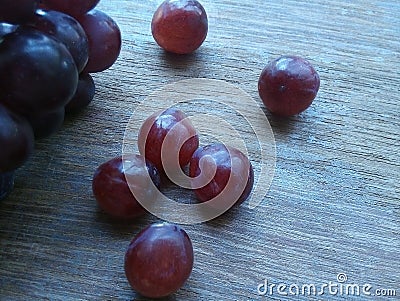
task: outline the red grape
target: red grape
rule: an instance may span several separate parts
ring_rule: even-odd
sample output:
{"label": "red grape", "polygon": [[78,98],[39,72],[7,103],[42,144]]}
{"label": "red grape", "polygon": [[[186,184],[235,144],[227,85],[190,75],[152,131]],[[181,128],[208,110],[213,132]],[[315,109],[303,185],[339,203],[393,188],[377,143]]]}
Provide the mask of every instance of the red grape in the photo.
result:
{"label": "red grape", "polygon": [[[253,186],[254,176],[252,165],[246,156],[238,150],[220,143],[217,143],[198,148],[190,161],[189,171],[189,175],[192,179],[192,184],[195,189],[195,195],[200,202],[205,202],[220,196],[214,206],[217,208],[224,208],[229,209],[234,204],[238,205],[248,198]],[[231,178],[231,184],[227,187],[229,178]],[[207,183],[206,185],[199,183]],[[215,175],[213,172],[215,169]]]}
{"label": "red grape", "polygon": [[62,106],[60,109],[53,111],[43,111],[33,112],[30,114],[26,115],[26,117],[33,129],[34,133],[36,139],[48,137],[60,129],[64,121],[65,114],[65,110]]}
{"label": "red grape", "polygon": [[78,20],[85,31],[89,42],[89,59],[84,71],[85,73],[101,72],[111,67],[118,57],[121,49],[121,32],[116,22],[109,16],[103,12],[98,10],[93,10],[79,17]]}
{"label": "red grape", "polygon": [[[196,131],[190,120],[186,116],[183,112],[175,108],[170,108],[160,113],[156,113],[147,118],[140,129],[138,139],[138,144],[140,153],[145,156],[147,160],[153,162],[159,171],[163,172],[167,169],[173,171],[188,164],[193,153],[198,147],[199,143],[199,139]],[[166,150],[162,154],[162,148]]]}
{"label": "red grape", "polygon": [[38,5],[38,0],[1,0],[0,3],[1,10],[0,11],[0,22],[6,22],[15,24],[19,23],[23,23],[33,17],[35,11]]}
{"label": "red grape", "polygon": [[114,158],[106,162],[99,166],[94,175],[92,185],[93,192],[99,206],[108,214],[114,217],[121,218],[131,218],[139,216],[145,213],[145,210],[136,199],[137,196],[144,199],[149,200],[156,199],[157,189],[161,183],[157,169],[149,162],[145,162],[145,159],[139,155],[127,155]]}
{"label": "red grape", "polygon": [[192,52],[199,48],[204,41],[208,31],[208,21],[206,12],[202,5],[197,0],[165,0],[158,8],[154,14],[151,26],[153,37],[158,44],[167,51],[178,54],[187,54]]}
{"label": "red grape", "polygon": [[125,255],[125,262],[124,266],[126,276],[132,288],[144,296],[152,298],[158,298],[167,296],[179,290],[190,276],[193,266],[194,257],[192,244],[190,239],[186,232],[179,226],[167,223],[158,223],[149,226],[141,231],[131,242]]}
{"label": "red grape", "polygon": [[21,28],[10,34],[6,35],[0,43],[0,102],[17,112],[28,113],[45,110],[47,111],[56,110],[64,106],[73,96],[77,87],[78,79],[78,74],[76,66],[71,55],[64,45],[60,42],[43,33],[32,28]]}
{"label": "red grape", "polygon": [[258,84],[259,95],[267,108],[271,113],[282,116],[291,116],[300,113],[309,107],[316,96],[319,89],[320,79],[317,73],[311,64],[302,58],[297,56],[283,56],[272,61],[265,67],[260,76]]}
{"label": "red grape", "polygon": [[81,72],[88,62],[88,40],[84,30],[77,20],[70,16],[60,12],[54,11],[37,10],[34,18],[29,23],[29,25],[45,33],[54,37],[65,45],[74,59],[78,72]]}
{"label": "red grape", "polygon": [[14,170],[22,166],[32,153],[34,148],[34,134],[32,128],[26,119],[10,111],[2,105],[0,103],[0,146],[1,144],[0,153],[0,172],[6,172]]}
{"label": "red grape", "polygon": [[14,171],[9,171],[11,172],[0,173],[0,201],[6,198],[12,190],[14,185],[14,181],[15,173]]}
{"label": "red grape", "polygon": [[76,18],[86,13],[92,9],[98,4],[99,0],[43,0],[43,5],[48,8],[54,10],[59,11],[72,16]]}
{"label": "red grape", "polygon": [[95,84],[93,79],[91,75],[87,73],[81,73],[79,77],[78,87],[73,97],[66,106],[65,109],[66,113],[70,113],[77,112],[88,106],[93,99],[95,94]]}

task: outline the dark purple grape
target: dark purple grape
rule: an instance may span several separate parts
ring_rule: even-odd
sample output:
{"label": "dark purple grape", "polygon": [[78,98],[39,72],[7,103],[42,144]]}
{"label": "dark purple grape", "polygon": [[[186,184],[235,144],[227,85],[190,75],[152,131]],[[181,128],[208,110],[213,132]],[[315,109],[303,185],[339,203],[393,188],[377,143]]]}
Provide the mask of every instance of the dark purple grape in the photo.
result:
{"label": "dark purple grape", "polygon": [[94,81],[92,77],[89,73],[81,73],[79,77],[78,87],[73,97],[66,106],[65,110],[67,114],[77,112],[83,109],[88,106],[93,99],[95,94],[95,85]]}
{"label": "dark purple grape", "polygon": [[13,24],[7,23],[0,23],[0,39],[7,34],[14,32],[18,27],[18,26]]}
{"label": "dark purple grape", "polygon": [[4,104],[13,110],[24,114],[44,110],[48,111],[57,110],[65,106],[75,93],[78,82],[78,72],[72,56],[64,45],[55,39],[33,28],[21,28],[10,34],[6,35],[0,43],[0,103]]}
{"label": "dark purple grape", "polygon": [[50,9],[62,12],[72,16],[76,18],[84,14],[92,9],[98,4],[99,0],[43,0],[43,5]]}
{"label": "dark purple grape", "polygon": [[6,22],[15,24],[19,23],[23,23],[33,17],[35,11],[38,5],[38,0],[0,0],[0,22]]}
{"label": "dark purple grape", "polygon": [[117,24],[113,19],[103,12],[98,10],[93,10],[78,18],[78,20],[84,29],[89,41],[89,60],[84,70],[84,72],[88,73],[101,72],[111,67],[118,57],[121,49],[121,33]]}
{"label": "dark purple grape", "polygon": [[88,40],[84,30],[76,19],[66,14],[55,11],[51,11],[37,10],[35,16],[29,23],[29,25],[41,31],[54,37],[65,45],[73,57],[79,73],[81,72],[86,65],[88,60]]}
{"label": "dark purple grape", "polygon": [[31,126],[26,119],[12,112],[2,105],[0,103],[0,172],[6,172],[14,170],[22,166],[32,153],[34,148],[34,134]]}
{"label": "dark purple grape", "polygon": [[142,230],[131,242],[125,255],[124,267],[126,276],[132,288],[139,293],[146,297],[153,298],[165,297],[179,290],[190,276],[193,267],[194,257],[192,244],[188,235],[182,228],[177,225],[166,223],[156,223]]}
{"label": "dark purple grape", "polygon": [[35,138],[38,139],[47,137],[51,135],[61,128],[64,121],[65,113],[65,109],[63,108],[57,109],[59,110],[49,112],[45,111],[34,112],[26,116],[27,119],[31,125],[33,129]]}
{"label": "dark purple grape", "polygon": [[14,171],[12,171],[8,172],[0,173],[0,201],[4,199],[10,194],[12,190],[14,185],[14,181],[15,173]]}

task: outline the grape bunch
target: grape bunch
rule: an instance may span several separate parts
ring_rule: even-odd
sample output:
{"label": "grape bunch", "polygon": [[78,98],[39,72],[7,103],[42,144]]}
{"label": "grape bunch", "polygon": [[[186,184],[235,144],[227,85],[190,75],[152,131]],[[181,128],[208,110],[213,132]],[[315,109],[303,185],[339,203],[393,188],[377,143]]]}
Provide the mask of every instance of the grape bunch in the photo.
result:
{"label": "grape bunch", "polygon": [[115,21],[105,13],[95,8],[100,0],[17,0],[0,0],[0,146],[0,201],[12,190],[15,170],[22,166],[33,152],[35,139],[47,137],[56,132],[62,125],[66,114],[79,111],[87,106],[93,99],[95,92],[95,85],[91,73],[104,71],[113,65],[119,55],[121,47],[121,32]]}

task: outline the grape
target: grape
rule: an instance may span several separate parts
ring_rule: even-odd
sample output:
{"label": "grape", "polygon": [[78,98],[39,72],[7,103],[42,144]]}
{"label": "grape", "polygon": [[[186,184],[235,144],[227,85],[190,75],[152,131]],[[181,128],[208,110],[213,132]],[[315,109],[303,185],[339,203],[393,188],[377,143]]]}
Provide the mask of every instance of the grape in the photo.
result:
{"label": "grape", "polygon": [[0,22],[6,22],[15,24],[19,23],[23,23],[33,17],[35,11],[38,5],[38,0],[0,0],[0,8],[1,6],[0,15]]}
{"label": "grape", "polygon": [[71,113],[79,111],[88,106],[93,99],[95,94],[95,84],[91,75],[87,73],[81,73],[79,77],[78,87],[73,97],[66,106],[65,109],[66,113]]}
{"label": "grape", "polygon": [[1,38],[7,34],[14,32],[18,27],[17,25],[6,23],[0,23],[0,41],[1,43]]}
{"label": "grape", "polygon": [[36,111],[46,110],[48,111],[57,110],[66,104],[73,96],[77,87],[78,79],[78,74],[76,66],[69,52],[63,44],[43,33],[32,28],[21,28],[16,31],[5,36],[0,44],[0,102],[11,108],[16,112],[29,113]]}
{"label": "grape", "polygon": [[32,153],[34,148],[34,136],[32,128],[28,122],[22,117],[8,110],[7,108],[0,104],[0,146],[1,144],[0,153],[0,173],[11,171],[16,169],[23,165],[23,164],[29,157]]}
{"label": "grape", "polygon": [[34,133],[36,139],[48,137],[54,133],[59,129],[60,129],[64,121],[65,111],[63,107],[55,111],[42,111],[34,112],[26,116],[27,119],[31,125],[33,129]]}
{"label": "grape", "polygon": [[[147,160],[152,161],[161,173],[167,168],[171,170],[184,166],[188,164],[192,155],[199,145],[199,139],[196,131],[190,120],[186,116],[183,112],[175,108],[170,108],[160,113],[156,113],[147,118],[140,129],[138,137],[138,144],[140,153],[145,156]],[[166,151],[166,153],[161,153],[162,146]],[[175,154],[179,154],[179,160],[175,158]],[[165,138],[168,134],[168,139]]]}
{"label": "grape", "polygon": [[[135,197],[137,196],[143,199],[148,200],[156,199],[157,188],[160,184],[159,174],[156,168],[149,162],[146,163],[144,158],[139,155],[128,155],[114,158],[99,166],[94,175],[92,183],[93,192],[99,206],[108,214],[114,217],[127,219],[139,216],[146,212]],[[132,190],[135,194],[135,196],[132,194]]]}
{"label": "grape", "polygon": [[54,10],[59,11],[72,16],[76,18],[84,14],[92,9],[98,4],[99,0],[43,0],[43,5],[50,9]]}
{"label": "grape", "polygon": [[[249,160],[243,153],[236,149],[220,143],[214,143],[197,149],[190,162],[189,171],[189,175],[192,179],[192,184],[195,188],[195,195],[200,202],[206,202],[218,196],[224,191],[225,195],[222,195],[214,207],[229,209],[233,202],[238,205],[248,198],[254,183],[254,174],[252,166]],[[231,177],[232,184],[230,188],[227,188],[227,184],[230,177]],[[199,185],[199,183],[207,183],[205,186]],[[215,174],[212,172],[215,166],[216,168]]]}
{"label": "grape", "polygon": [[89,44],[89,59],[84,71],[84,72],[88,73],[101,72],[111,67],[118,57],[121,49],[121,33],[117,24],[113,19],[103,12],[98,10],[93,10],[78,18],[78,20],[84,29],[88,38]]}
{"label": "grape", "polygon": [[300,113],[309,107],[315,98],[320,86],[320,80],[319,76],[311,64],[307,61],[300,57],[287,55],[271,61],[263,70],[260,76],[258,84],[259,95],[267,108],[271,113],[282,116],[292,116]]}
{"label": "grape", "polygon": [[131,242],[125,255],[125,262],[124,267],[126,276],[132,288],[144,296],[151,298],[158,298],[167,296],[179,290],[190,276],[193,266],[194,257],[192,244],[190,239],[186,232],[179,226],[167,223],[157,223],[149,226],[142,230]]}
{"label": "grape", "polygon": [[34,18],[29,23],[29,25],[41,31],[54,37],[65,45],[74,59],[78,72],[81,72],[86,65],[88,60],[88,40],[85,32],[77,20],[70,16],[60,12],[54,11],[37,10]]}
{"label": "grape", "polygon": [[206,12],[202,5],[197,0],[165,0],[158,8],[154,14],[151,26],[153,36],[155,40],[161,47],[167,51],[178,54],[187,54],[192,52],[199,48],[206,38],[208,30],[208,21]]}
{"label": "grape", "polygon": [[0,201],[6,198],[12,190],[14,185],[14,181],[15,173],[14,171],[9,171],[11,172],[0,173]]}

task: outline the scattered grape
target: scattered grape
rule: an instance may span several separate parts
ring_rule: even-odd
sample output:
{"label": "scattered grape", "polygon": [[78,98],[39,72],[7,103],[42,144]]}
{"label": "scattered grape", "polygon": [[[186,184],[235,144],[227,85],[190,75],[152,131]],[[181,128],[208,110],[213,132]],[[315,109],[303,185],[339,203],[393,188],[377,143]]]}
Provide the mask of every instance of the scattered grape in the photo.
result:
{"label": "scattered grape", "polygon": [[[253,186],[254,176],[252,165],[246,156],[238,150],[220,143],[214,143],[197,149],[190,162],[189,171],[189,176],[193,178],[192,185],[196,187],[195,192],[197,199],[201,202],[205,202],[217,197],[224,191],[224,195],[216,202],[215,207],[229,209],[233,202],[238,205],[247,199]],[[232,183],[229,188],[226,187],[230,176]],[[208,183],[204,186],[198,183]],[[215,175],[213,172],[215,169]]]}
{"label": "scattered grape", "polygon": [[[166,165],[171,170],[184,166],[188,164],[192,155],[199,145],[199,139],[196,131],[190,120],[186,116],[183,112],[175,108],[170,108],[160,113],[156,113],[147,118],[140,129],[138,139],[138,144],[140,153],[145,156],[147,160],[153,162],[159,171],[164,172]],[[162,155],[162,148],[166,151]],[[168,134],[168,139],[165,138]]]}
{"label": "scattered grape", "polygon": [[300,57],[287,55],[274,60],[265,67],[260,76],[258,84],[259,95],[267,108],[271,113],[282,116],[290,116],[298,114],[307,109],[315,98],[320,86],[320,79],[317,73],[311,64],[307,61]]}
{"label": "scattered grape", "polygon": [[158,8],[154,14],[151,26],[153,36],[155,40],[161,47],[167,51],[178,54],[187,54],[192,52],[199,48],[206,38],[208,30],[208,21],[206,12],[202,5],[197,0],[165,0]]}
{"label": "scattered grape", "polygon": [[158,223],[149,226],[141,231],[131,242],[125,255],[125,262],[124,266],[126,276],[132,288],[144,296],[151,298],[158,298],[167,296],[179,290],[190,276],[193,266],[194,257],[192,244],[190,239],[186,232],[179,226],[167,223]]}
{"label": "scattered grape", "polygon": [[146,163],[144,157],[137,155],[127,155],[114,158],[104,163],[98,167],[93,178],[92,187],[94,195],[99,205],[105,212],[114,217],[121,218],[131,218],[139,216],[146,212],[137,200],[138,196],[143,199],[149,200],[156,199],[156,195],[160,182],[159,174],[156,168],[149,162]]}

